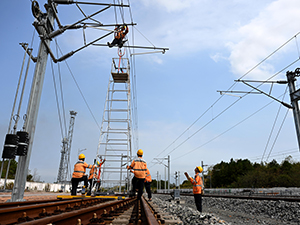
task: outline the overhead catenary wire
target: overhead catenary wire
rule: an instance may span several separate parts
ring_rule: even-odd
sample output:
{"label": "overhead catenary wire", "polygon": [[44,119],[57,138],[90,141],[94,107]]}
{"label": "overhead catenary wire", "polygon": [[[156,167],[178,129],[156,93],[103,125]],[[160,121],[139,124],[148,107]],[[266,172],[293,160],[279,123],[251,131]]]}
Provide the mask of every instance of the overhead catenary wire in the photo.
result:
{"label": "overhead catenary wire", "polygon": [[[267,148],[268,146],[272,135],[277,121],[279,116],[280,111],[282,107],[282,105],[280,104],[276,115],[275,120],[274,122],[270,133],[265,147],[264,152],[262,156],[261,161],[262,162]],[[288,86],[287,86],[284,94],[282,98],[282,102],[287,92]]]}
{"label": "overhead catenary wire", "polygon": [[278,132],[276,136],[272,146],[269,153],[267,158],[266,161],[268,161],[270,155],[274,147],[279,135],[285,121],[288,114],[289,110],[287,109],[285,116],[281,124]]}
{"label": "overhead catenary wire", "polygon": [[[269,155],[274,158],[274,157],[287,154],[299,153],[299,152],[298,148],[291,148],[293,149],[289,149],[281,151],[275,152],[273,154]],[[258,156],[249,157],[249,160],[259,161],[261,163],[265,163],[261,161],[261,157],[263,156],[260,155]]]}
{"label": "overhead catenary wire", "polygon": [[60,127],[62,139],[63,139],[65,135],[64,134],[62,120],[61,116],[59,103],[58,98],[57,88],[56,86],[55,75],[53,66],[53,62],[51,61],[50,61],[51,63],[52,75],[54,87],[55,92],[56,102],[58,113]]}
{"label": "overhead catenary wire", "polygon": [[[62,106],[62,111],[63,111],[62,113],[64,121],[65,135],[66,137],[67,133],[67,124],[66,120],[65,107],[63,91],[62,77],[61,75],[60,64],[59,62],[57,66],[58,68],[59,81],[60,87],[60,93],[62,104],[61,102]],[[58,52],[58,48],[57,39],[55,39],[56,46],[57,58],[59,54]]]}
{"label": "overhead catenary wire", "polygon": [[[139,143],[138,116],[138,101],[137,84],[136,79],[137,81],[136,72],[136,67],[135,58],[134,56],[129,58],[132,66],[132,98],[133,102],[132,107],[133,112],[132,113],[133,117],[133,121],[134,137],[133,135],[134,142],[136,149],[139,149]],[[129,13],[131,21],[132,24],[134,22],[133,17],[132,10],[131,12],[131,7],[129,7]],[[135,45],[134,30],[133,28],[131,32],[132,38],[132,42],[133,46]],[[131,57],[131,48],[129,48],[129,51]],[[130,5],[131,5],[129,0],[127,0],[129,6]],[[132,50],[134,54],[135,53],[135,49],[133,48]]]}
{"label": "overhead catenary wire", "polygon": [[[75,77],[67,61],[68,60],[64,60],[65,63],[70,73],[71,77],[72,77],[74,82],[75,82],[76,86],[80,93],[80,94],[84,101],[91,115],[94,120],[94,121],[99,129],[100,131],[100,126],[95,117],[85,97]],[[62,52],[58,44],[58,48],[61,54],[62,54]]]}
{"label": "overhead catenary wire", "polygon": [[[265,61],[273,55],[287,44],[296,37],[298,36],[300,32],[299,32],[291,38],[274,51],[248,71],[237,80],[240,80],[251,72],[255,69]],[[182,133],[166,148],[162,151],[159,155],[171,146],[185,133],[205,114],[209,111],[210,108],[218,102],[221,98],[222,97],[218,98],[216,102],[215,102],[199,117]],[[197,130],[194,134],[190,136],[185,140],[178,145],[171,151],[168,154],[172,153],[174,151],[188,140],[206,126],[211,122],[214,120],[211,120],[210,122],[206,124],[201,128]],[[298,58],[287,66],[285,67],[277,73],[276,73],[267,80],[267,81],[273,78],[283,71],[284,70],[288,68],[300,60]],[[239,100],[243,98],[240,98],[224,110],[226,111],[239,101]],[[227,90],[231,90],[236,84],[232,84]],[[257,86],[258,87],[262,85],[263,83],[262,84]],[[222,113],[225,111],[223,110],[221,113]],[[220,114],[217,115],[220,116]]]}
{"label": "overhead catenary wire", "polygon": [[[256,111],[250,115],[239,122],[232,126],[231,127],[220,134],[211,139],[203,144],[188,152],[184,152],[186,153],[178,157],[173,159],[174,160],[181,158],[195,151],[196,150],[197,150],[210,143],[214,140],[220,137],[229,131],[236,127],[250,118],[255,115],[259,112],[261,111],[274,102],[274,100],[273,100],[267,104]],[[211,119],[210,123],[212,121]]]}
{"label": "overhead catenary wire", "polygon": [[[183,144],[189,139],[205,127],[209,124],[226,111],[234,105],[243,98],[249,94],[250,93],[246,93],[246,94],[234,102],[228,107],[211,120],[199,129],[185,140],[182,142],[175,148],[170,152],[168,154],[172,153],[174,151]],[[298,59],[296,60],[287,66],[283,68],[283,69],[276,73],[267,80],[269,80],[281,73],[282,71],[287,69],[289,67],[295,63],[300,60],[300,59]],[[186,155],[194,151],[199,148],[198,146],[197,148],[181,156],[181,157]],[[224,134],[224,132],[220,135],[216,137],[218,137]],[[208,142],[204,144],[206,144],[212,141],[212,140]],[[232,129],[233,127],[228,130],[228,131]],[[205,145],[201,145],[200,147],[201,147]],[[213,140],[215,139],[217,138],[213,138]],[[227,132],[226,130],[225,134]],[[263,84],[259,85],[260,86]],[[274,99],[273,101],[275,101]]]}

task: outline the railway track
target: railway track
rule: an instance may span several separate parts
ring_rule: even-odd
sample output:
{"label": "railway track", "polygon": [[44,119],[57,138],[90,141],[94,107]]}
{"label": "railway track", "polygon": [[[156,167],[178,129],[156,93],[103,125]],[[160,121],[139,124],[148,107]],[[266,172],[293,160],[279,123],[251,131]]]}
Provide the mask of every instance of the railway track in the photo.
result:
{"label": "railway track", "polygon": [[100,224],[140,224],[155,225],[163,223],[159,218],[158,212],[143,198],[139,202],[136,197],[133,198],[125,198],[124,200],[91,198],[86,198],[51,201],[29,201],[25,203],[6,203],[0,204],[0,225],[17,224],[56,224],[54,225],[67,224],[73,225],[89,224],[93,225]]}
{"label": "railway track", "polygon": [[[202,197],[224,198],[240,199],[257,200],[267,200],[278,201],[276,200],[291,202],[300,202],[300,196],[269,196],[265,195],[261,196],[257,195],[239,195],[221,194],[203,194]],[[180,193],[181,196],[193,196],[193,194],[187,193]],[[156,194],[163,195],[169,195],[171,194],[162,193],[158,193]]]}

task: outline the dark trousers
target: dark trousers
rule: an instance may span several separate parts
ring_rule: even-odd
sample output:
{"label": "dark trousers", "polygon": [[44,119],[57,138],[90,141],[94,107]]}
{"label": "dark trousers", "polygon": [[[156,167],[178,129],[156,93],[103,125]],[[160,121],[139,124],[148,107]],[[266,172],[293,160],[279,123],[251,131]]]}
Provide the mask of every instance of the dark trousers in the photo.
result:
{"label": "dark trousers", "polygon": [[194,194],[195,203],[198,211],[201,212],[202,212],[202,195],[200,194]]}
{"label": "dark trousers", "polygon": [[138,189],[138,192],[137,199],[140,200],[143,192],[144,184],[144,180],[145,180],[144,178],[140,179],[140,178],[133,177],[132,182],[132,192],[134,196],[135,194],[136,189]]}
{"label": "dark trousers", "polygon": [[91,192],[94,186],[96,185],[96,191],[98,191],[100,189],[101,181],[97,182],[98,181],[94,178],[95,179],[90,179],[88,180],[89,184],[89,193],[88,191],[87,195],[91,195]]}
{"label": "dark trousers", "polygon": [[87,194],[87,195],[91,195],[91,191],[93,187],[95,184],[95,179],[90,179],[88,180],[89,184],[89,190]]}
{"label": "dark trousers", "polygon": [[109,46],[110,47],[114,47],[112,46],[118,45],[119,49],[120,48],[123,46],[123,41],[124,40],[115,38]]}
{"label": "dark trousers", "polygon": [[72,178],[71,180],[72,184],[72,188],[71,195],[77,195],[77,191],[78,183],[82,181],[84,181],[84,185],[87,189],[88,183],[88,181],[87,176],[83,176],[82,178]]}
{"label": "dark trousers", "polygon": [[151,187],[151,182],[145,182],[145,188],[148,195],[148,199],[151,199],[152,198]]}

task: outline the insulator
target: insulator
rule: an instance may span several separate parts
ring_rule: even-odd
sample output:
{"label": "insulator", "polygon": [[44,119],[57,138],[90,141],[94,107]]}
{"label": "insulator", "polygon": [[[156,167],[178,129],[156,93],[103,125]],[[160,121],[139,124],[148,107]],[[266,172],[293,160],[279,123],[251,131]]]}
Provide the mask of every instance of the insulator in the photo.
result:
{"label": "insulator", "polygon": [[18,131],[17,134],[19,138],[19,139],[16,155],[21,156],[25,156],[27,155],[29,140],[29,136],[28,132],[24,131]]}
{"label": "insulator", "polygon": [[17,151],[19,138],[18,135],[14,134],[7,134],[5,140],[2,156],[3,159],[13,159],[15,156]]}

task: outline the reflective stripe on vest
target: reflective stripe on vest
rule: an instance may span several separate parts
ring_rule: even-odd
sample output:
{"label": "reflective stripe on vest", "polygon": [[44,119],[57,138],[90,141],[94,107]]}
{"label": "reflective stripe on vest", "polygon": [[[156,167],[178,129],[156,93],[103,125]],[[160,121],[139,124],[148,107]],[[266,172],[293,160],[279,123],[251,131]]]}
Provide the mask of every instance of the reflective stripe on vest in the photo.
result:
{"label": "reflective stripe on vest", "polygon": [[146,177],[147,165],[146,161],[142,158],[140,157],[136,157],[138,158],[135,158],[132,162],[130,166],[130,168],[134,170],[134,174],[136,178],[138,178],[142,179]]}

